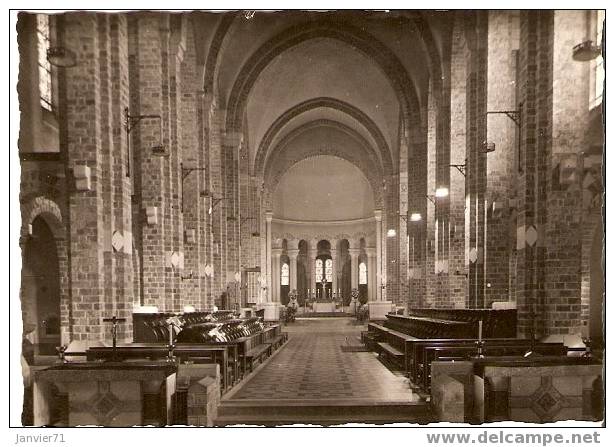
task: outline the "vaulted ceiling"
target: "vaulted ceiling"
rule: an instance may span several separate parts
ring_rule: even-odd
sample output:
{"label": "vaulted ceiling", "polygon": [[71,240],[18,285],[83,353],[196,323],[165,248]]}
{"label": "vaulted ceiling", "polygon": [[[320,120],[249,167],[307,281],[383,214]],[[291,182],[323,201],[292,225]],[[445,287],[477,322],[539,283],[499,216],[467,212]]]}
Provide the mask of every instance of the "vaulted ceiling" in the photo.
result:
{"label": "vaulted ceiling", "polygon": [[[219,107],[225,110],[225,130],[242,133],[249,148],[251,168],[257,175],[272,176],[282,168],[289,169],[288,160],[299,162],[300,158],[323,153],[322,140],[341,141],[341,134],[346,135],[343,146],[336,149],[330,144],[331,150],[350,158],[364,154],[364,161],[377,163],[371,175],[383,176],[395,171],[398,161],[400,119],[420,116],[426,105],[430,78],[441,79],[441,57],[449,37],[447,33],[451,12],[429,13],[409,11],[386,13],[352,11],[330,12],[290,12],[222,13],[195,13],[193,20],[198,50],[205,66],[204,87],[206,91],[215,92]],[[306,149],[306,130],[312,133],[320,148]]]}

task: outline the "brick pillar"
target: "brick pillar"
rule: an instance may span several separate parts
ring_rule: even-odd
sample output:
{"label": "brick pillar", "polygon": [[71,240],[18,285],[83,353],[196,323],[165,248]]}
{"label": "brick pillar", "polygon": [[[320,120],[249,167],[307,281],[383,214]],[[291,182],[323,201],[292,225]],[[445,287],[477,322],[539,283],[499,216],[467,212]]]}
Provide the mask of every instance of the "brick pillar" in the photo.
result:
{"label": "brick pillar", "polygon": [[[180,306],[191,305],[200,310],[206,309],[206,301],[202,295],[205,291],[204,276],[204,270],[201,266],[204,259],[204,246],[202,242],[203,234],[200,227],[205,227],[203,208],[205,204],[201,197],[202,185],[205,175],[203,163],[203,159],[200,154],[202,143],[202,136],[199,132],[199,122],[202,118],[202,110],[197,110],[197,103],[201,96],[199,92],[200,86],[197,80],[196,69],[196,57],[193,39],[186,39],[185,44],[181,41],[178,50],[181,54],[179,92],[177,96],[178,108],[178,114],[181,124],[176,131],[182,138],[177,142],[181,147],[181,165],[178,172],[180,210],[183,215],[183,234],[179,234],[184,254],[184,279],[182,283],[182,301]],[[189,21],[185,21],[182,25],[187,27],[186,33],[193,32]],[[195,169],[192,171],[182,171],[182,169]]]}
{"label": "brick pillar", "polygon": [[[382,268],[383,283],[386,284],[386,288],[382,290],[382,299],[392,301],[396,303],[399,302],[399,270],[400,248],[400,229],[399,208],[400,204],[399,183],[399,175],[392,175],[387,177],[385,196],[386,203],[385,210],[383,214],[383,252],[382,257],[383,261]],[[389,228],[395,230],[395,236],[390,236],[388,233]]]}
{"label": "brick pillar", "polygon": [[[408,240],[408,228],[409,214],[408,210],[409,198],[408,166],[409,146],[409,133],[407,129],[407,124],[400,118],[399,170],[398,201],[398,210],[399,218],[395,217],[398,224],[397,240],[398,248],[397,270],[399,287],[396,302],[399,305],[406,305],[408,298],[408,284],[409,280],[408,273],[409,263]],[[356,263],[353,264],[356,269]]]}
{"label": "brick pillar", "polygon": [[[517,137],[517,125],[511,116],[499,114],[489,114],[487,122],[487,140],[495,144],[495,151],[487,155],[487,184],[486,195],[487,207],[485,262],[485,303],[488,308],[494,302],[511,300],[509,266],[510,253],[513,248],[511,240],[509,205],[513,185],[511,180],[517,176],[514,168],[515,158],[518,154]],[[487,108],[488,112],[501,111],[515,111],[518,107],[515,96],[516,76],[516,56],[518,48],[518,13],[509,11],[489,11]]]}
{"label": "brick pillar", "polygon": [[377,266],[376,257],[376,249],[371,247],[365,249],[368,259],[368,301],[378,301],[377,290],[378,285],[376,277],[377,275],[376,270]]}
{"label": "brick pillar", "polygon": [[98,47],[98,32],[97,17],[95,13],[69,13],[64,16],[63,46],[75,53],[77,65],[63,72],[60,88],[60,102],[62,109],[61,149],[65,153],[69,167],[77,180],[75,190],[71,192],[69,200],[70,230],[70,290],[72,298],[72,339],[77,340],[103,340],[104,328],[102,321],[103,298],[103,254],[104,238],[102,164],[103,160],[101,134],[100,65]]}
{"label": "brick pillar", "polygon": [[[450,88],[450,76],[443,76],[433,84],[434,93],[437,110],[435,160],[436,158],[436,167],[435,172],[436,188],[446,188],[450,190],[451,163],[450,132],[451,107]],[[450,212],[450,195],[438,199],[435,211],[435,257],[434,268],[436,275],[435,280],[437,307],[451,308],[449,274]],[[450,71],[450,56],[445,53],[443,67],[444,72]]]}
{"label": "brick pillar", "polygon": [[[573,60],[568,53],[570,46],[586,39],[586,12],[581,10],[576,11],[558,10],[541,22],[548,28],[551,20],[553,37],[550,43],[552,47],[552,103],[545,103],[546,113],[552,112],[547,121],[552,120],[551,147],[546,149],[547,163],[544,173],[547,192],[545,235],[546,242],[544,290],[546,294],[543,315],[546,334],[581,333],[582,237],[584,226],[590,224],[591,220],[582,224],[583,217],[587,215],[583,209],[583,159],[582,148],[586,147],[586,130],[588,126],[588,107],[589,87],[586,64]],[[548,47],[543,50],[548,54]]]}
{"label": "brick pillar", "polygon": [[486,155],[484,151],[484,144],[486,137],[486,68],[486,27],[487,19],[486,12],[480,11],[467,16],[467,25],[472,31],[472,39],[468,42],[469,46],[466,84],[467,126],[466,139],[469,150],[466,169],[466,246],[468,263],[469,285],[469,299],[468,308],[481,308],[485,307],[484,296],[484,271],[485,211],[484,200],[486,176]]}
{"label": "brick pillar", "polygon": [[[109,71],[111,80],[110,85],[109,117],[110,121],[111,149],[112,203],[114,218],[112,238],[116,235],[118,242],[112,251],[115,257],[115,266],[116,296],[114,302],[113,314],[121,318],[126,318],[127,322],[119,325],[118,332],[118,339],[130,340],[132,336],[132,330],[130,320],[134,303],[138,304],[138,296],[134,296],[134,282],[135,272],[132,264],[133,248],[132,197],[132,178],[128,176],[128,169],[127,162],[128,152],[126,134],[123,130],[123,111],[128,105],[129,88],[128,41],[127,16],[119,15],[108,15],[109,37]],[[107,326],[107,338],[111,338],[111,327]],[[119,128],[123,131],[112,131]]]}
{"label": "brick pillar", "polygon": [[270,211],[265,212],[266,232],[266,259],[267,265],[266,269],[267,285],[267,293],[268,295],[267,302],[273,302],[273,282],[272,259],[272,221],[273,213]]}
{"label": "brick pillar", "polygon": [[428,99],[427,122],[427,150],[425,155],[426,161],[426,188],[422,193],[423,196],[428,195],[432,200],[424,199],[427,205],[424,217],[426,226],[425,239],[425,279],[426,285],[424,307],[437,308],[437,282],[435,264],[437,260],[436,225],[437,204],[440,200],[434,197],[435,191],[437,187],[436,180],[436,169],[437,165],[436,160],[437,126],[437,104],[435,94],[433,90],[433,82],[430,81],[430,85]]}
{"label": "brick pillar", "polygon": [[281,274],[280,276],[281,270],[280,272],[281,266],[280,259],[282,252],[282,248],[274,248],[271,250],[272,254],[272,302],[281,302],[280,284]]}
{"label": "brick pillar", "polygon": [[411,148],[408,161],[409,172],[408,179],[409,185],[409,214],[419,214],[420,220],[409,223],[409,285],[408,308],[419,308],[424,306],[426,291],[426,245],[427,215],[428,205],[432,206],[425,197],[427,190],[427,108],[420,111],[425,121],[414,121],[409,124]]}
{"label": "brick pillar", "polygon": [[544,300],[544,270],[545,242],[544,235],[546,192],[545,185],[547,175],[541,176],[541,172],[546,172],[547,142],[551,133],[550,123],[552,98],[551,99],[552,53],[553,37],[552,33],[553,13],[546,11],[522,11],[520,16],[519,91],[521,106],[521,151],[519,162],[520,168],[518,189],[519,205],[517,211],[517,255],[516,288],[518,315],[518,332],[520,336],[528,336],[533,332],[539,337],[545,333],[543,308]]}
{"label": "brick pillar", "polygon": [[375,289],[374,299],[378,301],[382,300],[382,255],[382,210],[375,210],[374,213],[376,222],[376,254],[375,277],[374,276],[375,281],[376,291]]}
{"label": "brick pillar", "polygon": [[[156,119],[144,119],[133,127],[130,135],[133,158],[135,195],[140,220],[144,222],[140,229],[142,284],[143,304],[158,306],[161,311],[166,308],[166,262],[165,241],[166,235],[164,175],[168,160],[153,153],[152,147],[164,142],[160,121]],[[134,35],[130,50],[134,69],[131,74],[131,95],[130,112],[131,116],[148,115],[163,115],[161,92],[163,79],[161,67],[163,63],[160,15],[153,13],[140,13],[133,16]]]}
{"label": "brick pillar", "polygon": [[468,287],[465,242],[465,219],[466,183],[467,167],[466,163],[469,150],[466,145],[466,105],[467,55],[468,49],[463,28],[463,22],[458,15],[453,30],[451,53],[450,76],[450,163],[454,165],[464,165],[464,173],[454,168],[450,169],[449,190],[449,221],[450,235],[449,258],[449,277],[451,306],[461,308],[466,307],[468,300]]}
{"label": "brick pillar", "polygon": [[221,203],[216,200],[222,197],[221,150],[220,122],[221,120],[220,113],[216,105],[216,98],[214,97],[211,102],[209,112],[209,124],[208,128],[209,132],[209,149],[208,153],[209,175],[207,189],[210,195],[209,204],[211,211],[209,217],[211,224],[211,254],[209,258],[214,270],[214,275],[211,282],[211,293],[213,301],[220,296],[224,277],[226,273],[222,269],[221,244]]}

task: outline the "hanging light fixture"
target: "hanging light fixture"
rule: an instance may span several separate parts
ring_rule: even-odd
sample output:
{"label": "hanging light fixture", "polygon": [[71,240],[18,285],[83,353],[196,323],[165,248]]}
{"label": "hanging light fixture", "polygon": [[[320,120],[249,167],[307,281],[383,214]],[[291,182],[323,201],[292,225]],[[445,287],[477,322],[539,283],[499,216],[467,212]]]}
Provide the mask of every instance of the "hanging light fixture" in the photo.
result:
{"label": "hanging light fixture", "polygon": [[46,55],[48,60],[51,65],[62,68],[68,68],[76,66],[76,57],[75,53],[68,49],[63,47],[58,46],[56,47],[50,47],[47,51]]}

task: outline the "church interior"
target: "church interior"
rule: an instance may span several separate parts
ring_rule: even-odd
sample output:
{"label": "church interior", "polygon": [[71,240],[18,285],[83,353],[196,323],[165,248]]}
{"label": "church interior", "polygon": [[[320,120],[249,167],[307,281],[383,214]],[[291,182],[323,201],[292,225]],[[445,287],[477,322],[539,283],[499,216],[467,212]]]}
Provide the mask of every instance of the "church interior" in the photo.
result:
{"label": "church interior", "polygon": [[366,12],[368,11],[68,12],[53,14],[20,11],[17,18],[19,128],[21,285],[23,406],[19,408],[23,426],[203,426],[374,423],[597,421],[603,420],[604,298],[603,10],[478,10]]}

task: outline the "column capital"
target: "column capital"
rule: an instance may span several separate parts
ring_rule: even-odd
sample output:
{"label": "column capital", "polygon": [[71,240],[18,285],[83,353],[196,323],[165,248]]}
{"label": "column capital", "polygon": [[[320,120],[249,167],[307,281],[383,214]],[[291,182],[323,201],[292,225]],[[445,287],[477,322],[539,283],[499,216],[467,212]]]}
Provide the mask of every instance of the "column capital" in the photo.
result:
{"label": "column capital", "polygon": [[331,256],[334,260],[337,256],[337,252],[338,250],[334,248],[333,248],[331,249],[330,250]]}
{"label": "column capital", "polygon": [[374,258],[376,255],[376,248],[372,247],[370,247],[365,249],[366,253],[369,258]]}
{"label": "column capital", "polygon": [[271,222],[273,217],[273,212],[271,211],[265,211],[265,217],[267,222]]}
{"label": "column capital", "polygon": [[360,248],[349,248],[348,251],[351,257],[358,257],[360,254]]}
{"label": "column capital", "polygon": [[287,253],[290,259],[296,259],[299,253],[299,249],[287,249]]}
{"label": "column capital", "polygon": [[277,256],[277,257],[281,256],[283,249],[281,248],[272,248],[271,251],[273,256]]}
{"label": "column capital", "polygon": [[382,220],[382,210],[378,209],[377,209],[375,210],[374,211],[374,216],[377,222]]}
{"label": "column capital", "polygon": [[318,241],[315,239],[310,239],[308,242],[309,246],[311,250],[315,250],[317,249]]}

